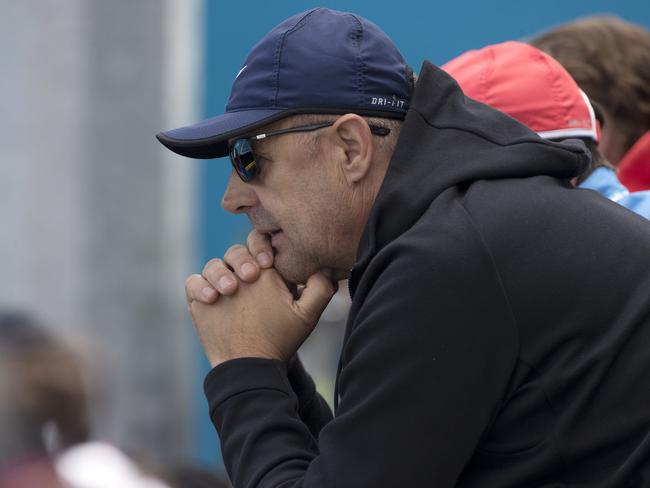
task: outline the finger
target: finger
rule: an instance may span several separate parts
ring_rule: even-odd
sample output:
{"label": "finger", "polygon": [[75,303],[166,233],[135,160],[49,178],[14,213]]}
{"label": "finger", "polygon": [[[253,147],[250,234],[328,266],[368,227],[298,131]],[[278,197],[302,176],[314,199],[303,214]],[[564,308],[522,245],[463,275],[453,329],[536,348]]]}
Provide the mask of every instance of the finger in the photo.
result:
{"label": "finger", "polygon": [[238,284],[236,276],[234,274],[221,259],[212,259],[207,263],[202,272],[202,276],[222,295],[232,295],[237,290]]}
{"label": "finger", "polygon": [[224,262],[233,269],[239,278],[243,281],[251,283],[255,281],[259,278],[260,268],[259,266],[249,251],[248,248],[242,245],[234,245],[229,248],[224,257]]}
{"label": "finger", "polygon": [[255,230],[254,230],[249,233],[247,241],[247,246],[252,256],[254,256],[257,262],[261,268],[270,268],[273,264],[273,251],[270,240],[267,234],[263,234]]}
{"label": "finger", "polygon": [[199,301],[207,304],[214,303],[217,299],[219,294],[209,282],[202,276],[197,274],[193,274],[186,279],[185,284],[186,297],[188,304],[192,303],[194,301]]}
{"label": "finger", "polygon": [[317,322],[324,310],[336,291],[336,287],[322,270],[310,276],[298,300],[294,302],[294,306],[297,312],[307,324],[314,326]]}

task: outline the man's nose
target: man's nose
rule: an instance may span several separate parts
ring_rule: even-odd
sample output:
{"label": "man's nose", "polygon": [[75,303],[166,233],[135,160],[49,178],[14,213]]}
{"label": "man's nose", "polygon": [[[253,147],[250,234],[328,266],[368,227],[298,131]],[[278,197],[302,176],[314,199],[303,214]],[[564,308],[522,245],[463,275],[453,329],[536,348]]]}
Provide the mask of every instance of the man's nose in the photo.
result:
{"label": "man's nose", "polygon": [[234,170],[231,173],[227,187],[222,199],[221,205],[226,211],[237,214],[246,212],[253,207],[258,206],[259,202],[256,192],[252,186],[243,182]]}

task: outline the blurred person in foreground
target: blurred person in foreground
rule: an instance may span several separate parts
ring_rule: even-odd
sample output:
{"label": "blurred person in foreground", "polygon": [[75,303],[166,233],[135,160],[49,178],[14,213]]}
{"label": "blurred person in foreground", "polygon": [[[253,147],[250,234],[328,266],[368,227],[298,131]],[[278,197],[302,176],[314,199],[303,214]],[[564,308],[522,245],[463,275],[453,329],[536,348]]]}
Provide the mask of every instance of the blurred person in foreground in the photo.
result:
{"label": "blurred person in foreground", "polygon": [[650,31],[612,16],[596,16],[587,18],[555,28],[533,39],[531,44],[548,53],[562,64],[591,99],[602,108],[605,122],[602,133],[601,150],[606,159],[617,167],[620,180],[631,191],[650,190]]}
{"label": "blurred person in foreground", "polygon": [[600,124],[590,101],[565,69],[553,58],[534,47],[524,43],[511,41],[467,52],[450,61],[441,67],[458,82],[466,96],[486,104],[511,116],[534,131],[542,138],[555,141],[573,138],[581,139],[590,151],[592,159],[589,169],[572,181],[580,187],[595,190],[612,200],[646,218],[650,218],[650,191],[630,192],[621,184],[612,165],[604,158],[598,148],[600,133]]}
{"label": "blurred person in foreground", "polygon": [[46,444],[48,440],[66,447],[86,440],[88,433],[88,423],[82,381],[78,366],[68,350],[47,333],[35,320],[25,314],[14,312],[2,312],[0,316],[0,422],[1,426],[0,487],[57,487],[62,486]]}
{"label": "blurred person in foreground", "polygon": [[27,314],[15,312],[2,312],[0,316],[0,463],[0,488],[136,488],[170,488],[165,483],[144,473],[135,463],[117,448],[105,442],[91,441],[88,404],[78,357],[68,346],[52,335],[39,323]]}
{"label": "blurred person in foreground", "polygon": [[[503,113],[465,97],[453,78],[425,61],[413,92],[412,76],[396,46],[375,24],[354,14],[316,8],[283,21],[255,45],[236,76],[224,114],[192,126],[159,133],[160,142],[181,155],[208,158],[230,155],[233,171],[221,203],[226,210],[247,215],[255,227],[246,246],[236,245],[186,281],[189,310],[212,368],[204,383],[211,417],[220,437],[225,464],[235,487],[357,487],[649,486],[650,482],[650,299],[649,222],[594,192],[579,191],[567,182],[587,169],[591,156],[582,142],[551,143]],[[304,381],[308,374],[296,371],[295,354],[335,291],[334,282],[348,277],[352,302],[337,375],[335,416]]]}

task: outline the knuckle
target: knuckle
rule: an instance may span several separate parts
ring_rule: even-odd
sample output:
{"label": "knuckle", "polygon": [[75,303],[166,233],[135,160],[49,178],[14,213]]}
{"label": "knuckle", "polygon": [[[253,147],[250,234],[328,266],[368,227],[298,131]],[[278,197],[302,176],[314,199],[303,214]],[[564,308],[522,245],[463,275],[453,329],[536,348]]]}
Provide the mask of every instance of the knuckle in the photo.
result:
{"label": "knuckle", "polygon": [[249,246],[253,245],[259,242],[263,237],[260,233],[255,230],[251,232],[250,232],[247,238],[247,243]]}
{"label": "knuckle", "polygon": [[185,283],[185,288],[187,296],[192,296],[197,289],[200,288],[202,282],[206,282],[205,281],[202,276],[198,275],[193,275],[187,279]]}
{"label": "knuckle", "polygon": [[202,275],[207,278],[207,277],[212,275],[222,269],[226,269],[226,265],[222,260],[218,258],[214,258],[209,261],[208,262],[203,269]]}
{"label": "knuckle", "polygon": [[209,261],[208,261],[204,267],[202,272],[203,276],[205,276],[213,270],[217,268],[225,267],[223,261],[218,258],[214,258]]}
{"label": "knuckle", "polygon": [[248,242],[250,247],[263,248],[271,247],[268,236],[256,232],[249,234],[249,238]]}
{"label": "knuckle", "polygon": [[315,315],[314,312],[299,304],[296,304],[295,309],[294,307],[294,312],[303,327],[310,327],[318,319]]}
{"label": "knuckle", "polygon": [[192,274],[186,278],[184,284],[186,289],[189,289],[194,280],[200,275],[194,274]]}
{"label": "knuckle", "polygon": [[229,265],[237,272],[241,266],[246,263],[254,263],[254,260],[247,247],[242,246],[226,257],[227,263]]}
{"label": "knuckle", "polygon": [[214,268],[205,275],[207,282],[213,286],[216,286],[219,280],[225,275],[229,275],[232,273],[226,268]]}
{"label": "knuckle", "polygon": [[231,246],[230,246],[226,252],[225,255],[226,257],[235,255],[242,252],[242,250],[246,250],[245,246],[244,246],[240,244],[235,244]]}

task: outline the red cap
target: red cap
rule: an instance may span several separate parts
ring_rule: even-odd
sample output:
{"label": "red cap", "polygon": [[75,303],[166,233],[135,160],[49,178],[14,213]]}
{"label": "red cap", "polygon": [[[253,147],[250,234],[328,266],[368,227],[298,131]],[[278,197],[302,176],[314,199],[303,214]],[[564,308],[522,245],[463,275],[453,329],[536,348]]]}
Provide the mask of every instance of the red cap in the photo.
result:
{"label": "red cap", "polygon": [[455,78],[467,96],[508,114],[546,139],[561,139],[574,137],[587,138],[599,142],[599,127],[592,107],[587,97],[569,74],[554,58],[527,44],[511,41],[466,52],[441,67]]}

